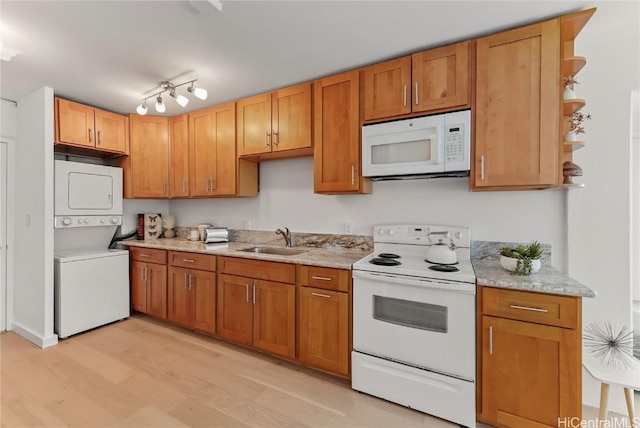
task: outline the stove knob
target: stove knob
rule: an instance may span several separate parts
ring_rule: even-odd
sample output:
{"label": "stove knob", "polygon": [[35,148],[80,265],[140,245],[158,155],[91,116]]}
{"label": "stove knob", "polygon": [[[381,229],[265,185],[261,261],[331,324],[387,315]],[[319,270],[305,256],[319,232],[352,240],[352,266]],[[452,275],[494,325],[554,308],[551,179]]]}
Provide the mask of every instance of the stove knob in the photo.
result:
{"label": "stove knob", "polygon": [[110,220],[111,223],[114,224],[118,223],[118,218],[116,217],[111,217]]}
{"label": "stove knob", "polygon": [[62,220],[62,224],[66,226],[70,225],[72,222],[73,221],[69,218],[65,218]]}
{"label": "stove knob", "polygon": [[103,218],[101,218],[100,221],[101,224],[104,224],[105,223],[105,219]]}
{"label": "stove knob", "polygon": [[89,219],[87,218],[84,219],[84,224],[89,224]]}
{"label": "stove knob", "polygon": [[378,230],[378,234],[380,235],[384,235],[385,233],[385,229],[381,228]]}
{"label": "stove knob", "polygon": [[81,224],[83,223],[83,219],[78,219],[78,223]]}
{"label": "stove knob", "polygon": [[391,236],[393,236],[395,232],[394,231],[393,229],[389,229],[388,231],[388,235]]}

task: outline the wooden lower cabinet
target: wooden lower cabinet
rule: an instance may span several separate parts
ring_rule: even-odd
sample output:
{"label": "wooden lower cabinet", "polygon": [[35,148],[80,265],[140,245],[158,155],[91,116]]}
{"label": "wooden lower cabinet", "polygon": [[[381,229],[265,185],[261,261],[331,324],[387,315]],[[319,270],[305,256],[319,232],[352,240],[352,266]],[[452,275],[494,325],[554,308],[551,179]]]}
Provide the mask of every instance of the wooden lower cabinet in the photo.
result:
{"label": "wooden lower cabinet", "polygon": [[217,333],[222,337],[242,344],[249,345],[269,353],[293,359],[295,355],[295,285],[254,279],[225,274],[218,274],[218,301],[217,312],[218,326]]}
{"label": "wooden lower cabinet", "polygon": [[137,261],[132,261],[131,266],[131,270],[132,308],[137,311],[151,315],[160,318],[167,319],[167,266],[153,263],[148,263]]}
{"label": "wooden lower cabinet", "polygon": [[[479,378],[480,405],[478,409],[478,420],[499,427],[557,427],[561,421],[580,420],[582,413],[580,310],[581,299],[576,298],[517,291],[483,288],[482,297],[481,336],[479,353],[481,372]],[[573,321],[563,328],[557,324],[567,324],[565,317],[568,312]]]}
{"label": "wooden lower cabinet", "polygon": [[298,356],[300,361],[307,365],[345,376],[349,376],[349,295],[346,293],[308,287],[298,287]]}
{"label": "wooden lower cabinet", "polygon": [[170,266],[169,270],[168,293],[168,319],[173,322],[199,330],[215,334],[215,310],[216,288],[216,277],[214,272]]}

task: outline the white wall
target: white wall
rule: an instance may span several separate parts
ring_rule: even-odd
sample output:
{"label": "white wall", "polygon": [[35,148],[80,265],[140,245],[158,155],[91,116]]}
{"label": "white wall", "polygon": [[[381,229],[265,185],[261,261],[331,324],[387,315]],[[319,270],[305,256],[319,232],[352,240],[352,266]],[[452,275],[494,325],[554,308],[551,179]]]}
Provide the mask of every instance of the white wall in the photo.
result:
{"label": "white wall", "polygon": [[0,137],[6,138],[10,139],[15,140],[17,135],[17,111],[16,104],[13,102],[4,100],[0,100]]}
{"label": "white wall", "polygon": [[632,297],[634,301],[640,301],[640,91],[633,91],[631,102],[632,120],[631,174],[631,200],[632,204],[631,215],[632,243],[631,259],[632,275]]}
{"label": "white wall", "polygon": [[[639,2],[597,2],[598,10],[577,38],[574,53],[587,57],[587,65],[577,76],[581,84],[576,87],[578,97],[586,99],[587,103],[583,111],[592,114],[593,119],[585,124],[587,147],[574,153],[574,162],[582,167],[584,175],[581,179],[586,189],[570,191],[568,204],[569,274],[598,292],[597,299],[583,299],[583,326],[600,319],[631,327],[630,242],[630,143],[631,139],[630,102],[631,91],[640,87],[640,58]],[[588,404],[598,406],[599,385],[585,372],[583,400]],[[621,413],[626,413],[621,391],[613,387],[610,396],[610,408]]]}
{"label": "white wall", "polygon": [[319,195],[313,193],[313,158],[294,159],[263,162],[260,167],[260,192],[257,198],[231,199],[173,200],[170,205],[171,213],[176,216],[176,224],[180,226],[194,226],[201,222],[219,220],[221,225],[233,228],[242,228],[243,220],[251,220],[255,230],[272,230],[285,226],[296,232],[344,233],[344,223],[353,223],[353,234],[372,235],[372,225],[383,223],[409,222],[460,225],[471,227],[473,240],[522,241],[539,240],[553,245],[553,264],[562,270],[565,262],[564,223],[565,191],[557,190],[518,192],[468,192],[468,178],[456,178],[379,182],[373,183],[373,193],[369,195]]}
{"label": "white wall", "polygon": [[14,230],[15,234],[14,261],[13,318],[12,329],[39,346],[45,347],[57,344],[57,337],[54,333],[54,319],[53,242],[53,89],[45,87],[23,98],[18,101],[17,123],[18,135],[15,151],[15,209]]}

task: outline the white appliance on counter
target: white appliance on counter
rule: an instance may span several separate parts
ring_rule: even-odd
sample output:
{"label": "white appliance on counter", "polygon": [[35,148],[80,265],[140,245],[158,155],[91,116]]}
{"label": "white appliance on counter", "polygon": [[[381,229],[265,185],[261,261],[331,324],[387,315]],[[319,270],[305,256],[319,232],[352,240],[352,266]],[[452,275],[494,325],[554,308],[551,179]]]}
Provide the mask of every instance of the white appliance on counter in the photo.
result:
{"label": "white appliance on counter", "polygon": [[[470,261],[470,233],[467,227],[398,224],[374,226],[374,253],[353,264],[353,323],[352,388],[465,426],[475,426],[475,373],[476,369],[475,314],[475,274]],[[433,264],[425,261],[431,242],[445,239],[455,253],[455,263],[444,265]]]}
{"label": "white appliance on counter", "polygon": [[129,262],[128,251],[107,249],[118,225],[122,225],[122,168],[57,160],[55,164],[54,235],[54,296],[55,332],[62,338],[128,317],[130,313],[129,294]]}
{"label": "white appliance on counter", "polygon": [[468,176],[470,168],[471,126],[470,110],[461,111],[362,126],[362,166],[363,176],[376,180],[381,180],[454,176]]}

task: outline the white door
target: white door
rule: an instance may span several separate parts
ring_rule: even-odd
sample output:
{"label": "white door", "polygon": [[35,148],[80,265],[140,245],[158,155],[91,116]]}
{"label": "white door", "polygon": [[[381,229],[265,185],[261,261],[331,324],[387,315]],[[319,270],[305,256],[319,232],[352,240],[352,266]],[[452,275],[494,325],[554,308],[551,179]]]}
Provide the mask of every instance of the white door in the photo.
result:
{"label": "white door", "polygon": [[0,141],[0,331],[6,331],[6,295],[7,273],[7,230],[6,228],[7,218],[7,144]]}

